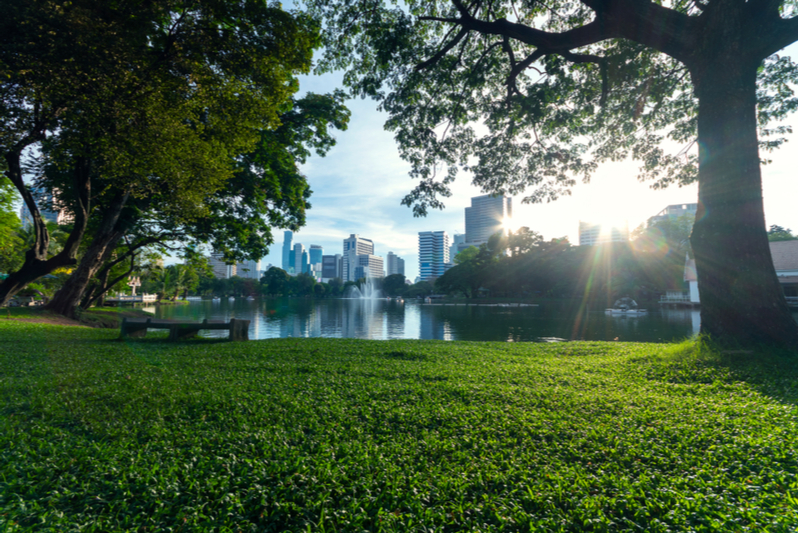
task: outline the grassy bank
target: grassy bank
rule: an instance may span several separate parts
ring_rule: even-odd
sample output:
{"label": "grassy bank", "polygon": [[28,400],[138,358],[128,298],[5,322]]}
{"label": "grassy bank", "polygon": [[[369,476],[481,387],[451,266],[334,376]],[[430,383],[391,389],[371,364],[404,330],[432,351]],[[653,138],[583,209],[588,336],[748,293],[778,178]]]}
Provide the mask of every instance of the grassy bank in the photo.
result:
{"label": "grassy bank", "polygon": [[82,312],[74,319],[67,319],[60,315],[43,309],[39,307],[19,307],[9,308],[0,308],[0,321],[7,320],[18,320],[54,323],[61,325],[81,325],[90,327],[109,328],[113,329],[119,327],[124,317],[137,318],[152,317],[152,314],[134,307],[120,307],[116,308],[94,307]]}
{"label": "grassy bank", "polygon": [[536,344],[290,339],[237,343],[203,340],[174,344],[155,339],[119,342],[114,331],[0,320],[0,531],[382,531],[792,531],[797,526],[797,361],[752,363],[739,354],[699,357],[684,346],[608,343]]}

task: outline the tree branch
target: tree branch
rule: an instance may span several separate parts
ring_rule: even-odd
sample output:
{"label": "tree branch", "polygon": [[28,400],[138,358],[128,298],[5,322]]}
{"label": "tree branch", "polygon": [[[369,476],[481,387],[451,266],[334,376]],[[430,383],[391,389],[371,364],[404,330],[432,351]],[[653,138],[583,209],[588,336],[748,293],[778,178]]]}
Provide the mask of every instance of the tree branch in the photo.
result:
{"label": "tree branch", "polygon": [[560,33],[547,32],[503,19],[488,21],[476,19],[460,0],[450,0],[459,12],[460,18],[424,17],[420,19],[456,24],[466,29],[482,33],[505,36],[526,44],[546,49],[546,53],[558,53],[594,44],[610,38],[624,38],[644,44],[682,61],[688,58],[693,48],[694,36],[701,26],[696,17],[691,17],[645,0],[581,0],[585,5],[595,11],[597,17],[592,22]]}
{"label": "tree branch", "polygon": [[769,25],[771,31],[763,32],[759,32],[757,38],[759,46],[757,46],[757,52],[762,59],[767,57],[798,41],[798,17],[796,16],[789,19],[784,19],[776,15],[770,16]]}
{"label": "tree branch", "polygon": [[443,57],[465,37],[470,32],[466,28],[462,28],[455,37],[433,56],[429,59],[415,66],[415,70],[423,70],[433,65]]}

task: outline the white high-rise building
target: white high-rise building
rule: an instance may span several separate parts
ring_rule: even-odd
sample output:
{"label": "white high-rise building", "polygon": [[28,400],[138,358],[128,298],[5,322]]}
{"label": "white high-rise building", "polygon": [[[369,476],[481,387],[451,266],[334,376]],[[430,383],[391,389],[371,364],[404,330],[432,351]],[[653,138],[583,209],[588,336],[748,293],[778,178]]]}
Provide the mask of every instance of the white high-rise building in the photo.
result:
{"label": "white high-rise building", "polygon": [[351,234],[349,238],[343,240],[342,269],[342,281],[356,281],[355,273],[355,269],[359,266],[357,256],[362,255],[374,255],[374,244],[372,240],[362,238],[357,234]]}
{"label": "white high-rise building", "polygon": [[236,275],[243,278],[260,279],[261,265],[261,261],[246,260],[236,264]]}
{"label": "white high-rise building", "polygon": [[223,257],[223,254],[214,252],[209,256],[209,264],[211,267],[215,277],[223,279],[227,279],[236,275],[237,270],[236,265],[226,264]]}
{"label": "white high-rise building", "polygon": [[356,266],[354,270],[353,281],[363,278],[380,278],[384,277],[384,263],[382,257],[369,254],[360,254],[356,256]]}
{"label": "white high-rise building", "polygon": [[629,241],[629,233],[627,223],[619,226],[610,226],[579,221],[579,245],[586,246],[616,242],[625,242]]}
{"label": "white high-rise building", "polygon": [[387,253],[386,264],[387,275],[391,275],[398,274],[405,275],[404,260],[392,252],[391,251]]}
{"label": "white high-rise building", "polygon": [[465,244],[476,245],[487,242],[492,235],[504,229],[504,225],[512,216],[512,201],[510,197],[485,195],[471,198],[471,207],[465,208]]}
{"label": "white high-rise building", "polygon": [[299,274],[304,272],[304,260],[305,248],[303,244],[299,243],[294,245],[294,262],[293,266],[295,275],[299,275]]}
{"label": "white high-rise building", "polygon": [[449,237],[446,231],[438,231],[432,232],[419,232],[419,277],[423,280],[427,280],[441,276],[448,268],[450,261],[450,244]]}

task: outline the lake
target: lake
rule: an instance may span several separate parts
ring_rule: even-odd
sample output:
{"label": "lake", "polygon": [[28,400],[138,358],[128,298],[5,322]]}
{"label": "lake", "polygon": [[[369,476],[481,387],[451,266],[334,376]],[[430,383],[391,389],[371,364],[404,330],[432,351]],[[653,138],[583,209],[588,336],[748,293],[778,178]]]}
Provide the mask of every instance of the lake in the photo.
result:
{"label": "lake", "polygon": [[[417,301],[398,302],[385,300],[311,299],[286,299],[194,300],[185,305],[169,305],[147,308],[159,318],[197,320],[227,320],[237,318],[250,320],[250,339],[298,337],[358,338],[379,340],[394,339],[428,339],[482,341],[543,342],[554,340],[586,340],[652,342],[666,342],[684,339],[700,331],[700,315],[697,309],[653,309],[646,317],[607,317],[602,310],[590,311],[580,310],[578,302],[546,302],[534,307],[501,307],[497,306],[424,304]],[[228,336],[226,331],[211,331],[201,333],[209,337]]]}

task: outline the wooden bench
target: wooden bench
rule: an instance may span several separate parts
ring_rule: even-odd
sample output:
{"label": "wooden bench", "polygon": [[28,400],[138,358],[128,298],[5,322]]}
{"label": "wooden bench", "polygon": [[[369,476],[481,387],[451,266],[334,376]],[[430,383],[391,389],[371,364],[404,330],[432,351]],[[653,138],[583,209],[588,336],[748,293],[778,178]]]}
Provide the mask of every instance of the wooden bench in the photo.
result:
{"label": "wooden bench", "polygon": [[248,332],[250,320],[232,319],[228,322],[203,320],[202,322],[181,322],[149,319],[132,319],[124,317],[121,325],[120,338],[138,338],[145,337],[148,329],[169,329],[169,340],[180,340],[195,337],[200,330],[229,330],[229,341],[244,341],[249,340]]}

